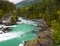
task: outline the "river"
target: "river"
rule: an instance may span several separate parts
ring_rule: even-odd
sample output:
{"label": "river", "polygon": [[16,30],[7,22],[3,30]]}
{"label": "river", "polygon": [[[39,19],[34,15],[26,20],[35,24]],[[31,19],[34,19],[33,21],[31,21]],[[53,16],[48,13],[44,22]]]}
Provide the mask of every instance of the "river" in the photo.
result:
{"label": "river", "polygon": [[[17,27],[10,27],[11,31],[12,32],[1,34],[0,35],[0,46],[22,46],[23,43],[24,45],[23,41],[27,41],[35,38],[36,36],[36,34],[31,32],[36,29],[36,24],[31,23],[27,23],[27,20],[26,22],[24,19],[23,23],[19,23],[15,25]],[[29,19],[29,21],[30,21],[30,20]],[[24,22],[25,21],[25,24]],[[35,25],[35,26],[34,27],[34,25]]]}

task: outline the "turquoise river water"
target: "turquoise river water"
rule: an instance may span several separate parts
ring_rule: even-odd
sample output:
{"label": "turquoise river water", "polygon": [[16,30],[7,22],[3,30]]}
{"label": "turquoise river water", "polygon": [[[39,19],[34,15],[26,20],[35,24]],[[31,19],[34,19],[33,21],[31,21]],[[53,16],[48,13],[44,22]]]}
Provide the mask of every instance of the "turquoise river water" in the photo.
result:
{"label": "turquoise river water", "polygon": [[[31,24],[27,24],[21,23],[23,24],[17,24],[16,27],[13,27],[11,28],[11,32],[9,33],[7,33],[1,36],[0,34],[1,38],[0,36],[0,46],[19,46],[20,43],[22,43],[22,41],[25,41],[33,39],[36,37],[36,34],[31,32],[37,28],[33,25]],[[8,36],[5,36],[6,35]]]}

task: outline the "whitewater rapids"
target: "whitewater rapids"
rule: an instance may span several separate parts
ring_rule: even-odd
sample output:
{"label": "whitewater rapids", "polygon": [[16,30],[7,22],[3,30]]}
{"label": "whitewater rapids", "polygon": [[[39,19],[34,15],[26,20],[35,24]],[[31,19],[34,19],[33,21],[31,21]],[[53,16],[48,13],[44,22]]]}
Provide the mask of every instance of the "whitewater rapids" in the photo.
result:
{"label": "whitewater rapids", "polygon": [[[12,32],[0,34],[0,42],[7,41],[5,40],[10,40],[16,38],[21,37],[22,34],[24,34],[24,32],[19,31],[21,32]],[[18,34],[19,34],[19,35],[18,36]]]}

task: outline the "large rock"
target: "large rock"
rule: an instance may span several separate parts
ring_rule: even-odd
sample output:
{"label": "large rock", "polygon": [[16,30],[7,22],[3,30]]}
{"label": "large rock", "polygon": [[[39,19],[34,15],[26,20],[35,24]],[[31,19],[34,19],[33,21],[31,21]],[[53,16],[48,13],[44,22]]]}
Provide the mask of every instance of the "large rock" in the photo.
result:
{"label": "large rock", "polygon": [[[43,30],[42,31],[39,31],[39,33],[37,34],[37,37],[35,39],[32,39],[32,40],[28,41],[25,43],[25,46],[51,46],[53,44],[53,42],[50,36],[51,35],[51,31],[50,28],[47,26],[46,23],[43,21],[43,22],[40,21],[42,23],[42,25],[39,25],[40,28],[42,27]],[[40,27],[41,26],[41,27]]]}

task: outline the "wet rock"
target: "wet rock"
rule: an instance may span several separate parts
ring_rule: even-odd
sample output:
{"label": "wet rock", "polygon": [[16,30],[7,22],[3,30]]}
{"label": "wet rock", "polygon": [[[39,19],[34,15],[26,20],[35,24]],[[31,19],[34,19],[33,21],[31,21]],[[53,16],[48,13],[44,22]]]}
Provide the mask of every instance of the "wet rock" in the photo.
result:
{"label": "wet rock", "polygon": [[2,32],[4,31],[0,31],[0,34],[4,33]]}

